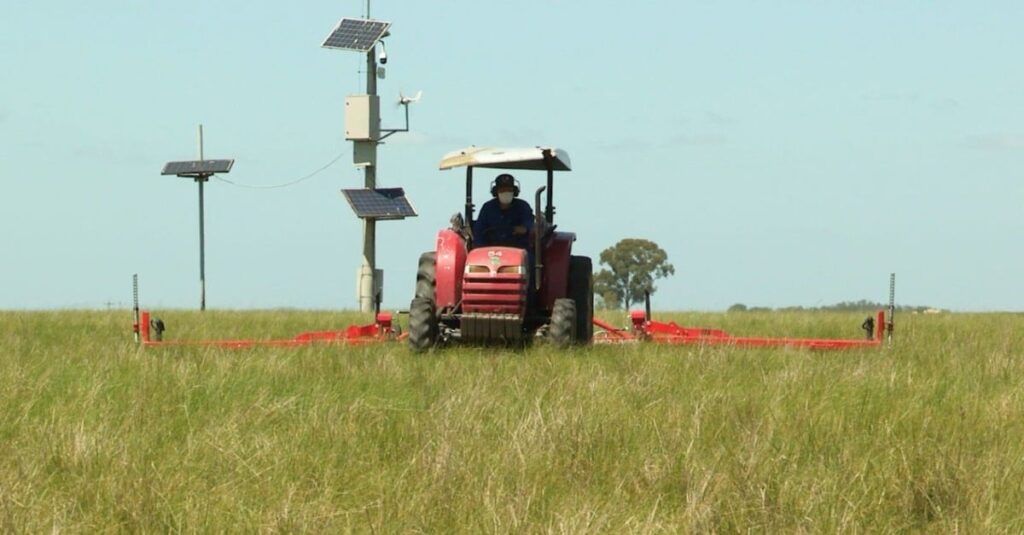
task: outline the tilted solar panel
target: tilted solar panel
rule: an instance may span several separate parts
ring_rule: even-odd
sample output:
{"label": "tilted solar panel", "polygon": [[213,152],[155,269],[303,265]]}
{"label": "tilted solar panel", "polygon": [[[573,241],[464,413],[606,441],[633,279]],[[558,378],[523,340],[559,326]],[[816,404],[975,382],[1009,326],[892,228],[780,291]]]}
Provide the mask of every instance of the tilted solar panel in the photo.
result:
{"label": "tilted solar panel", "polygon": [[391,23],[387,22],[365,19],[357,19],[343,18],[323,43],[321,47],[328,48],[350,50],[362,52],[366,52],[373,48],[377,41],[385,35]]}
{"label": "tilted solar panel", "polygon": [[342,189],[343,194],[358,217],[366,219],[401,219],[418,215],[406,197],[403,188],[382,188],[380,189]]}
{"label": "tilted solar panel", "polygon": [[226,159],[221,160],[178,161],[167,162],[162,171],[161,175],[172,175],[194,177],[229,172],[233,166],[234,160]]}

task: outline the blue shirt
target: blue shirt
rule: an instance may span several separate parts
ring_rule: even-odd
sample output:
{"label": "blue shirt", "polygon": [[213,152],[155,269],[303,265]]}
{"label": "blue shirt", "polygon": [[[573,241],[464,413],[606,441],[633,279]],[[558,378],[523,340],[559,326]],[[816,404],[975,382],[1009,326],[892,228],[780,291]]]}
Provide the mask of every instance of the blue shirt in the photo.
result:
{"label": "blue shirt", "polygon": [[[473,224],[473,234],[475,246],[499,245],[517,247],[525,249],[529,248],[529,232],[532,228],[534,223],[534,214],[528,202],[517,198],[513,199],[508,208],[502,209],[499,200],[495,198],[488,201],[482,206],[479,216]],[[527,230],[527,234],[515,235],[512,229],[517,226],[524,226]],[[496,230],[489,232],[485,231],[494,227]]]}

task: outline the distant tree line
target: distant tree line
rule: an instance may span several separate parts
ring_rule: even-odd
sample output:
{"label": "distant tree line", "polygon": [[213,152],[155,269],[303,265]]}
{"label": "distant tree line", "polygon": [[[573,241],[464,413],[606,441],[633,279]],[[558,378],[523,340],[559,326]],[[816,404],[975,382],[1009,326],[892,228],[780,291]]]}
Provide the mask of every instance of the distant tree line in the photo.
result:
{"label": "distant tree line", "polygon": [[[609,309],[623,308],[628,310],[633,304],[643,302],[645,293],[654,294],[657,289],[654,281],[674,275],[675,268],[668,260],[667,252],[653,241],[637,238],[626,238],[600,252],[600,264],[607,267],[595,273],[593,281],[594,293],[600,306]],[[862,299],[857,301],[845,301],[830,305],[812,307],[792,306],[777,308],[750,306],[740,303],[733,304],[726,310],[731,313],[750,312],[794,311],[871,312],[887,308],[887,304]],[[928,306],[896,305],[896,311],[902,313],[937,312],[935,308]]]}
{"label": "distant tree line", "polygon": [[[783,311],[821,311],[844,312],[870,312],[888,308],[888,304],[861,299],[857,301],[845,301],[830,305],[814,307],[792,306],[777,308],[749,306],[737,302],[726,310],[731,313],[738,312],[760,312]],[[910,313],[922,313],[928,310],[934,310],[932,306],[898,305],[895,308],[897,312]]]}

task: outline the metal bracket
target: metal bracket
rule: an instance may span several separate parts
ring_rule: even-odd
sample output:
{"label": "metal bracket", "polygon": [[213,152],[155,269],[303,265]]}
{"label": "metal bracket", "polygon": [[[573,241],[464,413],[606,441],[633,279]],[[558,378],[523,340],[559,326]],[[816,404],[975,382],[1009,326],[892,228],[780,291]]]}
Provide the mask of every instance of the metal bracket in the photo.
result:
{"label": "metal bracket", "polygon": [[410,102],[399,102],[404,107],[405,123],[405,127],[401,129],[381,129],[380,132],[385,132],[385,135],[380,137],[375,141],[379,142],[396,133],[409,131],[409,106]]}

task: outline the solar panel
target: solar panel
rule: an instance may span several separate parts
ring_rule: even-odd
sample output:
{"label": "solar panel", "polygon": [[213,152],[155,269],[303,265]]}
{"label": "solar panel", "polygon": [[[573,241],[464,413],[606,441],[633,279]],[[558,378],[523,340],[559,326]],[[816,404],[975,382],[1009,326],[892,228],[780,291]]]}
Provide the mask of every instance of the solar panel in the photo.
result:
{"label": "solar panel", "polygon": [[234,160],[201,160],[199,161],[175,161],[166,163],[161,174],[164,175],[172,175],[192,177],[201,176],[206,176],[217,173],[228,173],[233,166]]}
{"label": "solar panel", "polygon": [[321,47],[366,52],[373,48],[377,41],[385,35],[391,23],[387,22],[365,19],[356,19],[342,18],[323,43]]}
{"label": "solar panel", "polygon": [[343,194],[358,217],[366,219],[401,219],[418,215],[406,197],[403,188],[383,188],[381,189],[342,189]]}

